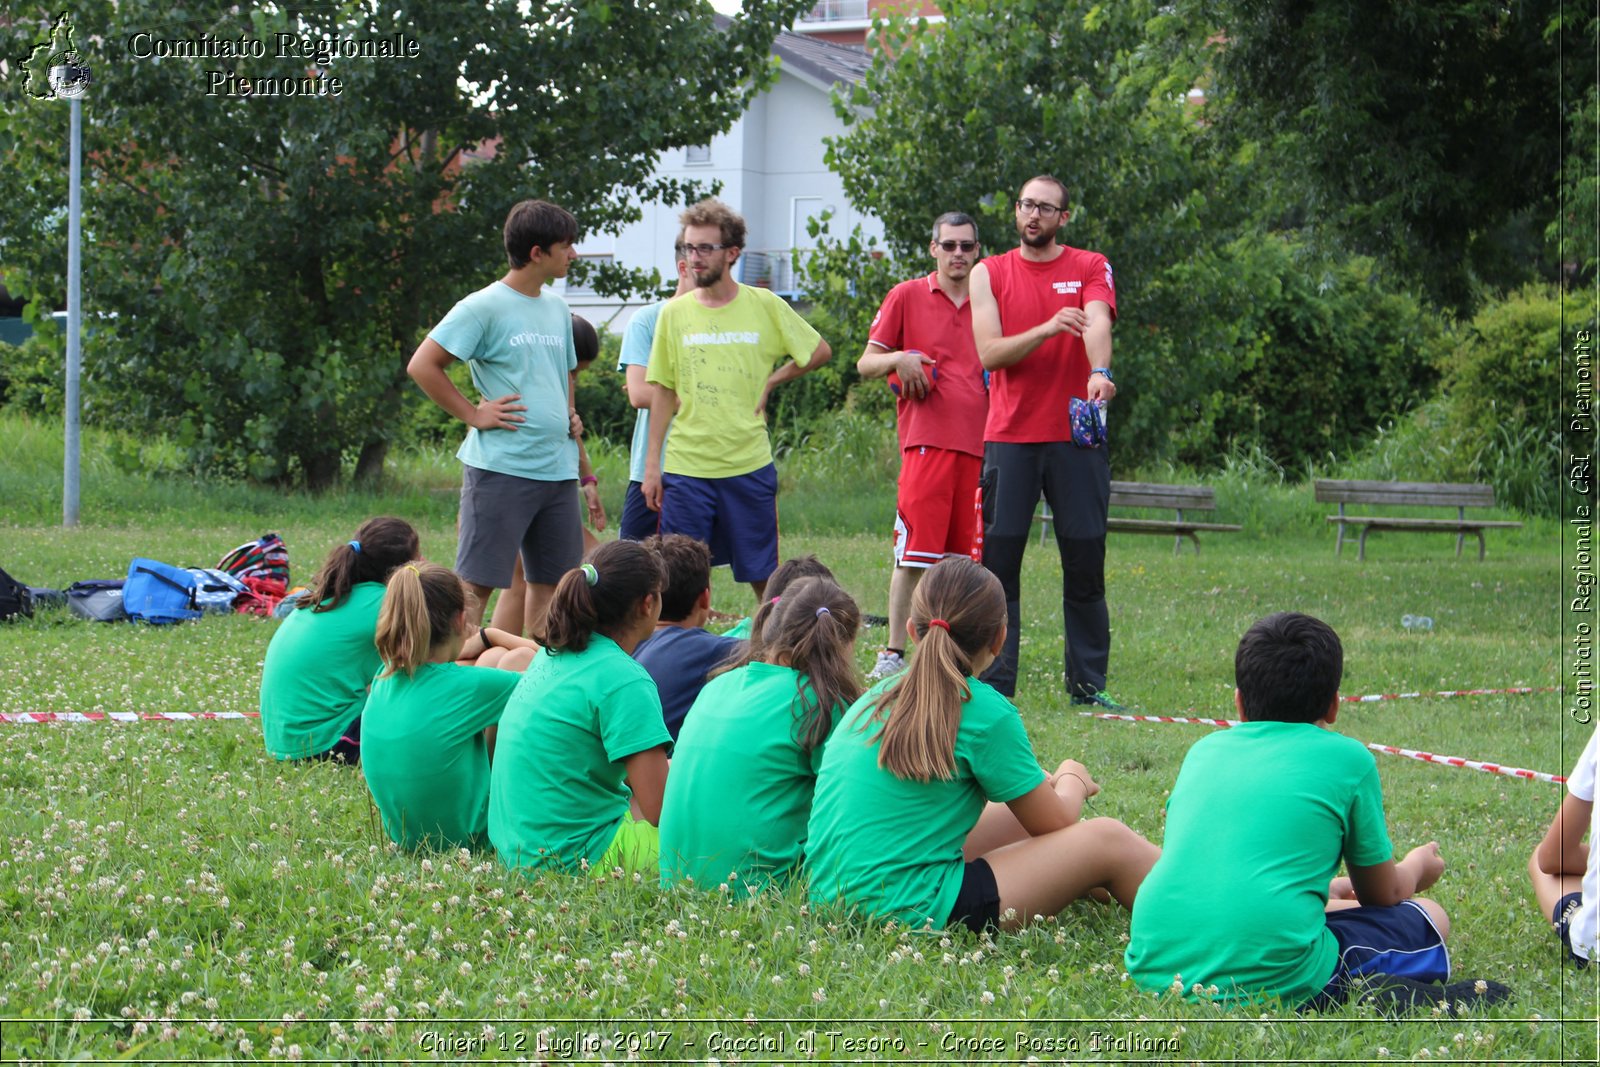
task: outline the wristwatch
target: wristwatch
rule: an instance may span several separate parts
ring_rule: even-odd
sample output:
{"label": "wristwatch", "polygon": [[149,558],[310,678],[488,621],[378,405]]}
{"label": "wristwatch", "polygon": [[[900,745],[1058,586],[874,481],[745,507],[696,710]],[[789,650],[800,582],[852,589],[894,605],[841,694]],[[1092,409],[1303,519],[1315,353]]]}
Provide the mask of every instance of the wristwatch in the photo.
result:
{"label": "wristwatch", "polygon": [[1114,384],[1114,378],[1109,367],[1095,367],[1091,369],[1090,375],[1100,374],[1105,376],[1108,380]]}

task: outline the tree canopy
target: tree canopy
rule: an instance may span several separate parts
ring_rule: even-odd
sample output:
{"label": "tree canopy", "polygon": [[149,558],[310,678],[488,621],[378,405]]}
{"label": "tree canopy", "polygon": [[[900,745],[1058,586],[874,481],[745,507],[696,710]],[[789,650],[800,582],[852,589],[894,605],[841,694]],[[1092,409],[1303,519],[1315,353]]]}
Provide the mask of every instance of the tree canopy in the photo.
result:
{"label": "tree canopy", "polygon": [[[378,471],[399,420],[405,363],[423,333],[458,298],[504,271],[500,230],[509,205],[526,197],[545,197],[572,209],[586,232],[612,231],[640,218],[643,202],[675,202],[705,191],[652,176],[661,151],[701,142],[728,128],[771,76],[770,41],[809,0],[746,0],[743,15],[718,26],[702,1],[486,0],[467,6],[441,0],[218,6],[161,0],[85,0],[72,7],[77,49],[93,71],[93,86],[85,101],[84,277],[87,381],[104,417],[173,433],[200,465],[221,471],[327,487],[352,460],[359,478]],[[0,268],[6,288],[45,307],[58,307],[64,290],[67,107],[27,96],[22,77],[11,76],[0,121]],[[25,57],[51,34],[58,8],[23,2],[0,21],[0,56]],[[618,269],[593,279],[602,292],[649,287],[657,278]]]}

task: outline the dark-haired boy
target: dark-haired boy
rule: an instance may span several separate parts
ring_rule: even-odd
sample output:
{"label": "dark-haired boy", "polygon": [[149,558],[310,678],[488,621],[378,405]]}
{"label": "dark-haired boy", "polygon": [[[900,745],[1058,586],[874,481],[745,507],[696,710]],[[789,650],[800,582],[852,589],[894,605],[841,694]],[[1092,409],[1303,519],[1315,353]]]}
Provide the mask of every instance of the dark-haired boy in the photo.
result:
{"label": "dark-haired boy", "polygon": [[706,683],[708,674],[739,651],[743,641],[709,632],[703,628],[710,614],[711,553],[707,545],[684,534],[669,534],[650,537],[644,543],[654,547],[666,568],[667,578],[661,597],[661,613],[654,633],[638,645],[633,655],[657,683],[667,728],[675,742],[688,711]]}
{"label": "dark-haired boy", "polygon": [[[464,465],[456,570],[471,588],[480,606],[486,604],[490,589],[511,587],[514,558],[520,554],[529,589],[527,624],[537,629],[557,580],[581,561],[583,547],[578,491],[579,457],[573,401],[576,355],[571,314],[564,300],[545,286],[565,276],[575,257],[576,220],[568,211],[542,200],[524,200],[510,209],[502,235],[510,269],[498,281],[461,299],[421,343],[408,364],[408,373],[437,405],[470,427],[457,455]],[[467,362],[480,402],[468,400],[447,375],[455,361]]]}
{"label": "dark-haired boy", "polygon": [[[1260,620],[1247,631],[1236,650],[1236,704],[1243,723],[1200,740],[1188,751],[1169,799],[1162,855],[1141,887],[1133,911],[1125,966],[1141,988],[1230,1003],[1276,998],[1289,1007],[1326,1009],[1347,998],[1352,978],[1361,976],[1390,1005],[1443,1004],[1503,999],[1509,991],[1496,983],[1435,984],[1449,977],[1448,917],[1437,903],[1414,896],[1435,882],[1445,867],[1435,841],[1414,849],[1396,864],[1388,837],[1376,761],[1362,743],[1330,731],[1338,712],[1343,649],[1333,629],[1311,616],[1283,612]],[[1333,878],[1343,859],[1350,887]]]}

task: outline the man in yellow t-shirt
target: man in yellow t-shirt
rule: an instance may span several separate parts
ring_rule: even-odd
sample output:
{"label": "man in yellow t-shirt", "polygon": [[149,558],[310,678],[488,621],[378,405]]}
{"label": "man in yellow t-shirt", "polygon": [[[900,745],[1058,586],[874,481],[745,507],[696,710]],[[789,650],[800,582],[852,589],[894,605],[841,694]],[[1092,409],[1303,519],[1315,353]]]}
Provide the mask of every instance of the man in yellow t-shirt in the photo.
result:
{"label": "man in yellow t-shirt", "polygon": [[[819,367],[831,357],[831,347],[786,302],[772,292],[738,283],[730,273],[745,246],[745,221],[719,200],[708,198],[682,213],[683,251],[697,287],[661,308],[645,379],[657,389],[650,407],[650,436],[642,490],[648,507],[661,513],[660,533],[684,533],[710,545],[715,565],[731,564],[735,581],[750,582],[759,603],[777,562],[777,478],[763,414],[771,389]],[[674,449],[663,464],[663,445],[670,425]]]}

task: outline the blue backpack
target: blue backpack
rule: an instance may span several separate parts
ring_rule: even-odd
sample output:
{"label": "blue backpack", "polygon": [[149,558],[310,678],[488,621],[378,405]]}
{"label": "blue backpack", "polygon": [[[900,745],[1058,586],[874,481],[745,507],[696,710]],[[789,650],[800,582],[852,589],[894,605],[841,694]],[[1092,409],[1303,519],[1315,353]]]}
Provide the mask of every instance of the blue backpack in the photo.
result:
{"label": "blue backpack", "polygon": [[166,624],[197,619],[202,615],[196,601],[196,578],[187,570],[145,558],[136,558],[131,561],[122,593],[123,607],[130,619],[155,624]]}

